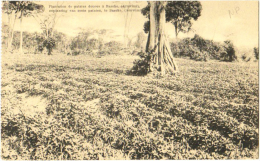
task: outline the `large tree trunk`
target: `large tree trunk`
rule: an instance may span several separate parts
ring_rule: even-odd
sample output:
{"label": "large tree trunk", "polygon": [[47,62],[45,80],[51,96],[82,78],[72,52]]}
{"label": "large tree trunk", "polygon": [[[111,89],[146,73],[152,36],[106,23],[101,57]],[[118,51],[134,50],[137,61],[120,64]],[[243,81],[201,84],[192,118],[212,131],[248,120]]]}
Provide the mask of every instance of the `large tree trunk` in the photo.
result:
{"label": "large tree trunk", "polygon": [[149,37],[148,42],[149,40],[149,46],[148,44],[146,51],[149,52],[147,51],[152,51],[154,49],[155,45],[155,40],[156,24],[155,7],[156,7],[155,2],[150,2],[150,26]]}
{"label": "large tree trunk", "polygon": [[169,43],[165,34],[165,20],[166,22],[165,13],[166,15],[165,10],[166,2],[156,1],[158,2],[152,1],[149,3],[151,4],[150,13],[150,22],[149,41],[149,45],[147,45],[147,47],[146,51],[154,52],[153,53],[154,57],[152,59],[152,63],[156,65],[158,70],[160,70],[162,75],[165,75],[166,72],[175,73],[178,69],[173,57],[169,44]]}
{"label": "large tree trunk", "polygon": [[165,11],[164,6],[165,2],[156,2],[158,7],[158,11],[157,11],[159,16],[159,20],[158,23],[159,21],[158,27],[159,25],[158,32],[159,30],[158,37],[159,44],[158,49],[158,61],[160,68],[161,66],[161,71],[162,75],[165,75],[165,66],[164,62],[165,52],[164,46],[165,40],[164,41],[165,33]]}
{"label": "large tree trunk", "polygon": [[22,21],[23,13],[21,10],[20,24],[20,50],[19,50],[22,55],[23,53],[23,46],[22,48],[23,44],[23,30]]}

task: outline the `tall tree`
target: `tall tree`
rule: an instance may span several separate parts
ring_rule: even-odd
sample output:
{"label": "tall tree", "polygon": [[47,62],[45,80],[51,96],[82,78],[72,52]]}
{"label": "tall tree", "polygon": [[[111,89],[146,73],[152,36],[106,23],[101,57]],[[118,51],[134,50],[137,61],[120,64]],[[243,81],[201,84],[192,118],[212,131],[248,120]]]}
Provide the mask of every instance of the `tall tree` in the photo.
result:
{"label": "tall tree", "polygon": [[151,1],[150,4],[150,28],[148,38],[146,51],[152,54],[152,61],[159,70],[161,70],[162,76],[163,74],[164,76],[167,71],[172,73],[177,72],[178,68],[174,60],[165,32],[166,14],[165,10],[166,6],[167,3],[162,1]]}
{"label": "tall tree", "polygon": [[44,7],[43,5],[39,5],[35,3],[28,1],[10,1],[9,3],[13,5],[15,9],[15,13],[19,13],[20,25],[20,53],[23,53],[23,47],[22,49],[23,43],[23,32],[22,21],[24,16],[28,16],[32,14],[33,11],[39,12],[43,12],[44,11]]}
{"label": "tall tree", "polygon": [[5,13],[7,14],[8,18],[8,28],[7,49],[10,51],[11,50],[13,38],[14,32],[15,23],[17,18],[18,12],[16,4],[17,3],[13,4],[15,3],[10,3],[9,1],[5,1],[4,3],[3,1],[3,8],[2,8]]}
{"label": "tall tree", "polygon": [[[43,42],[44,47],[48,50],[48,55],[51,55],[53,49],[56,45],[55,34],[54,36],[55,27],[58,21],[63,15],[64,14],[58,14],[58,12],[54,12],[56,13],[46,14],[39,14],[33,15],[33,16],[40,26],[43,32],[44,38],[44,44]],[[58,1],[57,3],[57,7],[58,6],[63,4],[63,1],[60,5]]]}
{"label": "tall tree", "polygon": [[176,37],[178,36],[179,32],[181,32],[185,33],[189,31],[190,31],[192,24],[191,20],[195,20],[196,21],[201,15],[202,7],[200,2],[196,1],[170,1],[167,3],[166,16],[166,20],[167,22],[171,22],[174,25],[175,29],[175,33]]}
{"label": "tall tree", "polygon": [[[196,1],[168,1],[166,7],[166,22],[170,22],[174,25],[175,29],[175,32],[176,38],[180,32],[186,33],[187,32],[191,30],[192,22],[192,20],[196,20],[195,21],[201,16],[202,7],[200,2]],[[144,8],[142,10],[142,14],[148,18],[149,18],[150,12],[150,4],[149,4]],[[149,23],[146,22],[144,25],[144,30],[147,34],[149,27]]]}

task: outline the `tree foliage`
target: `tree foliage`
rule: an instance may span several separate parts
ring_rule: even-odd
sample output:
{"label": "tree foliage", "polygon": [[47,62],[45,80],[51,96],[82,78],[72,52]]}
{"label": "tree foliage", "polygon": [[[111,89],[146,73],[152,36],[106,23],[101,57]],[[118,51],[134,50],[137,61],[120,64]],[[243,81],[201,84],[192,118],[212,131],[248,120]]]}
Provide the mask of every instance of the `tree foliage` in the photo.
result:
{"label": "tree foliage", "polygon": [[46,47],[48,51],[48,55],[51,55],[52,51],[55,46],[55,41],[52,37],[48,37],[48,38],[44,40],[43,45],[43,47]]}
{"label": "tree foliage", "polygon": [[36,13],[42,12],[44,11],[44,7],[45,6],[41,5],[28,1],[10,1],[9,3],[13,5],[11,6],[15,6],[14,9],[15,9],[15,13],[18,14],[19,12],[20,16],[19,15],[20,22],[20,52],[23,53],[23,36],[22,21],[23,17],[29,16],[33,14],[33,11],[36,11]]}
{"label": "tree foliage", "polygon": [[237,58],[235,48],[231,40],[227,40],[225,41],[224,42],[224,47],[225,51],[223,55],[222,56],[224,61],[228,61],[231,62],[237,60]]}
{"label": "tree foliage", "polygon": [[194,46],[196,46],[200,51],[201,53],[203,50],[207,50],[207,41],[203,38],[197,34],[195,34],[193,38],[190,40],[193,42]]}
{"label": "tree foliage", "polygon": [[[192,20],[196,20],[195,21],[201,16],[202,6],[200,2],[196,1],[168,1],[166,7],[166,22],[170,22],[175,26],[175,30],[176,38],[180,32],[181,32],[185,33],[190,31],[192,26]],[[148,3],[148,5],[141,10],[142,14],[146,17],[149,18],[150,12],[150,3]],[[145,21],[144,28],[145,33],[149,32],[149,23]]]}
{"label": "tree foliage", "polygon": [[205,39],[199,35],[195,34],[193,38],[186,38],[178,41],[174,43],[172,41],[171,46],[171,48],[172,52],[175,57],[189,57],[194,60],[201,61],[206,61],[209,59],[214,59],[222,61],[229,61],[229,62],[237,60],[237,55],[236,50],[233,44],[230,40],[223,42],[215,42],[212,40]]}
{"label": "tree foliage", "polygon": [[91,54],[90,55],[94,56],[98,56],[98,57],[109,54],[115,54],[119,52],[122,48],[122,44],[116,41],[111,40],[114,36],[112,35],[114,31],[105,29],[98,30],[86,29],[82,29],[82,31],[78,33],[78,35],[72,38],[69,46],[72,51],[67,55]]}
{"label": "tree foliage", "polygon": [[185,33],[189,31],[190,31],[192,24],[191,20],[195,20],[195,21],[201,16],[201,12],[202,8],[201,3],[197,1],[171,1],[167,3],[166,14],[166,20],[167,22],[171,22],[175,27],[175,31],[176,37],[178,36],[179,32],[181,32]]}
{"label": "tree foliage", "polygon": [[146,21],[144,24],[144,28],[143,26],[144,29],[143,29],[146,34],[149,32],[150,28],[150,21]]}
{"label": "tree foliage", "polygon": [[43,5],[41,5],[28,1],[9,1],[10,5],[11,3],[11,8],[13,8],[17,13],[19,12],[22,14],[19,16],[26,16],[32,13],[32,11],[36,11],[37,13],[45,11],[43,10],[45,9]]}

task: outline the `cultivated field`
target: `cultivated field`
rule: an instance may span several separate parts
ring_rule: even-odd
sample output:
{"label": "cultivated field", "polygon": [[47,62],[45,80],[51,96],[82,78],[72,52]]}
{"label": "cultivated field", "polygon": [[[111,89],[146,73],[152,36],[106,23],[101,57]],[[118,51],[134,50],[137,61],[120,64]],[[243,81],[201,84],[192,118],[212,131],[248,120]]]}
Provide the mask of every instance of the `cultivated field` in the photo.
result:
{"label": "cultivated field", "polygon": [[26,55],[2,54],[1,113],[2,138],[1,145],[2,159],[46,159],[50,160],[65,159],[73,160],[102,159],[227,159],[258,158],[258,131],[259,127],[258,106],[259,97],[258,88],[258,66],[257,62],[249,63],[201,62],[194,61],[187,59],[175,59],[180,69],[178,75],[161,77],[155,74],[150,74],[144,77],[128,75],[127,72],[133,65],[134,56],[108,56],[100,58],[81,56],[51,55]]}

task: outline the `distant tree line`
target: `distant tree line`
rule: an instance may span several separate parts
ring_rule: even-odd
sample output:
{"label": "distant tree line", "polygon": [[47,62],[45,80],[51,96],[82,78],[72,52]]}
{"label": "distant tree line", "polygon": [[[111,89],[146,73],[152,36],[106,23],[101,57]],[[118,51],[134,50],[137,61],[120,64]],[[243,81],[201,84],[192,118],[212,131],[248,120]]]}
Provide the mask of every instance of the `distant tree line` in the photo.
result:
{"label": "distant tree line", "polygon": [[[94,55],[98,55],[115,54],[123,48],[123,44],[119,42],[112,40],[113,38],[113,34],[112,36],[113,31],[104,29],[100,30],[85,30],[81,29],[83,30],[76,35],[78,36],[73,37],[68,47],[67,46],[68,50],[67,54],[70,55],[77,55],[81,54]],[[110,39],[109,41],[105,41],[106,38]]]}
{"label": "distant tree line", "polygon": [[8,31],[7,29],[8,32],[4,33],[7,35],[7,39],[6,43],[8,51],[9,50],[11,50],[12,44],[12,42],[14,38],[14,31],[15,23],[17,19],[20,19],[20,33],[19,38],[20,36],[19,51],[21,53],[23,53],[23,25],[22,27],[23,18],[31,16],[44,12],[45,9],[43,5],[40,5],[32,2],[26,1],[4,1],[3,4],[2,8],[4,13],[6,13],[8,17],[8,24],[5,24],[5,28],[7,25]]}
{"label": "distant tree line", "polygon": [[[57,31],[53,31],[52,37],[46,38],[45,39],[44,33],[35,32],[31,33],[32,32],[23,31],[22,37],[23,47],[24,54],[33,53],[37,54],[42,53],[46,50],[46,52],[50,55],[53,49],[55,49],[59,51],[63,51],[64,45],[66,41],[66,35],[63,33]],[[9,45],[14,50],[19,50],[21,41],[20,39],[20,35],[21,35],[20,31],[13,31],[13,38],[12,43],[13,44],[8,44],[8,33],[10,29],[7,24],[2,24],[2,29],[3,27],[2,34],[3,32],[2,39],[2,47],[7,49]]]}
{"label": "distant tree line", "polygon": [[[53,51],[70,55],[85,55],[100,56],[112,54],[117,54],[125,49],[124,45],[120,42],[115,40],[114,31],[105,29],[97,30],[84,29],[75,36],[73,37],[69,37],[65,34],[56,30],[50,27],[48,28],[45,24],[49,22],[43,21],[41,24],[42,32],[32,32],[23,31],[22,39],[23,43],[23,48],[24,54],[32,53],[37,54],[41,54],[45,53],[51,55]],[[146,39],[144,32],[140,32],[134,37],[137,39],[129,44],[129,48],[132,48],[131,53],[134,49],[136,50],[140,50],[144,47]],[[2,23],[2,47],[7,49],[10,44],[8,45],[10,28],[8,24]],[[20,47],[20,31],[13,31],[13,38],[11,46],[10,46],[12,50],[18,51]]]}

